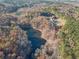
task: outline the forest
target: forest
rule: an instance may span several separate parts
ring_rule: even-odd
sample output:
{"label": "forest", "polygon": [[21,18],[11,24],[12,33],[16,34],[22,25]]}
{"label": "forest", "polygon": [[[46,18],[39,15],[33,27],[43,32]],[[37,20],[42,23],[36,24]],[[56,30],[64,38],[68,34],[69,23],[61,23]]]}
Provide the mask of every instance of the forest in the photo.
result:
{"label": "forest", "polygon": [[0,0],[0,59],[79,59],[79,7],[78,0],[70,1],[72,0],[53,0],[47,1],[49,0],[4,0]]}

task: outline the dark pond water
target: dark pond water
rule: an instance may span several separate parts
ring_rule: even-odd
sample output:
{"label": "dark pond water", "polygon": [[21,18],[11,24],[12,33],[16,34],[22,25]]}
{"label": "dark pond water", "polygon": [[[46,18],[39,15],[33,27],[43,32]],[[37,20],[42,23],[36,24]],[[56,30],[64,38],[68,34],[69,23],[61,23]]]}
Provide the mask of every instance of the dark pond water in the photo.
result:
{"label": "dark pond water", "polygon": [[39,31],[33,28],[31,25],[27,24],[25,25],[20,25],[21,28],[25,31],[27,31],[29,41],[31,41],[32,47],[32,51],[30,55],[29,59],[34,59],[30,56],[32,56],[32,54],[34,54],[36,49],[39,48],[46,43],[46,40],[41,37],[41,34],[43,34]]}
{"label": "dark pond water", "polygon": [[54,14],[47,12],[43,12],[39,15],[47,17],[52,17]]}

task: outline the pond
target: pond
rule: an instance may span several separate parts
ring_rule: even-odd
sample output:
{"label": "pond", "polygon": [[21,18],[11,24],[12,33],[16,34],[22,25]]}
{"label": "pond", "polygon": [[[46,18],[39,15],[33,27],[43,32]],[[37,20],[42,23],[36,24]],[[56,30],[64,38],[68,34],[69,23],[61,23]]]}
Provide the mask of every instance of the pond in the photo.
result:
{"label": "pond", "polygon": [[25,31],[27,31],[28,39],[30,42],[31,40],[32,47],[32,51],[30,55],[29,54],[29,59],[34,59],[31,57],[33,53],[34,56],[34,54],[36,49],[39,48],[46,43],[46,40],[41,37],[41,34],[43,34],[39,31],[33,28],[30,24],[25,24],[27,25],[20,25],[21,28]]}
{"label": "pond", "polygon": [[41,12],[40,16],[51,17],[55,14],[53,14],[48,12]]}

